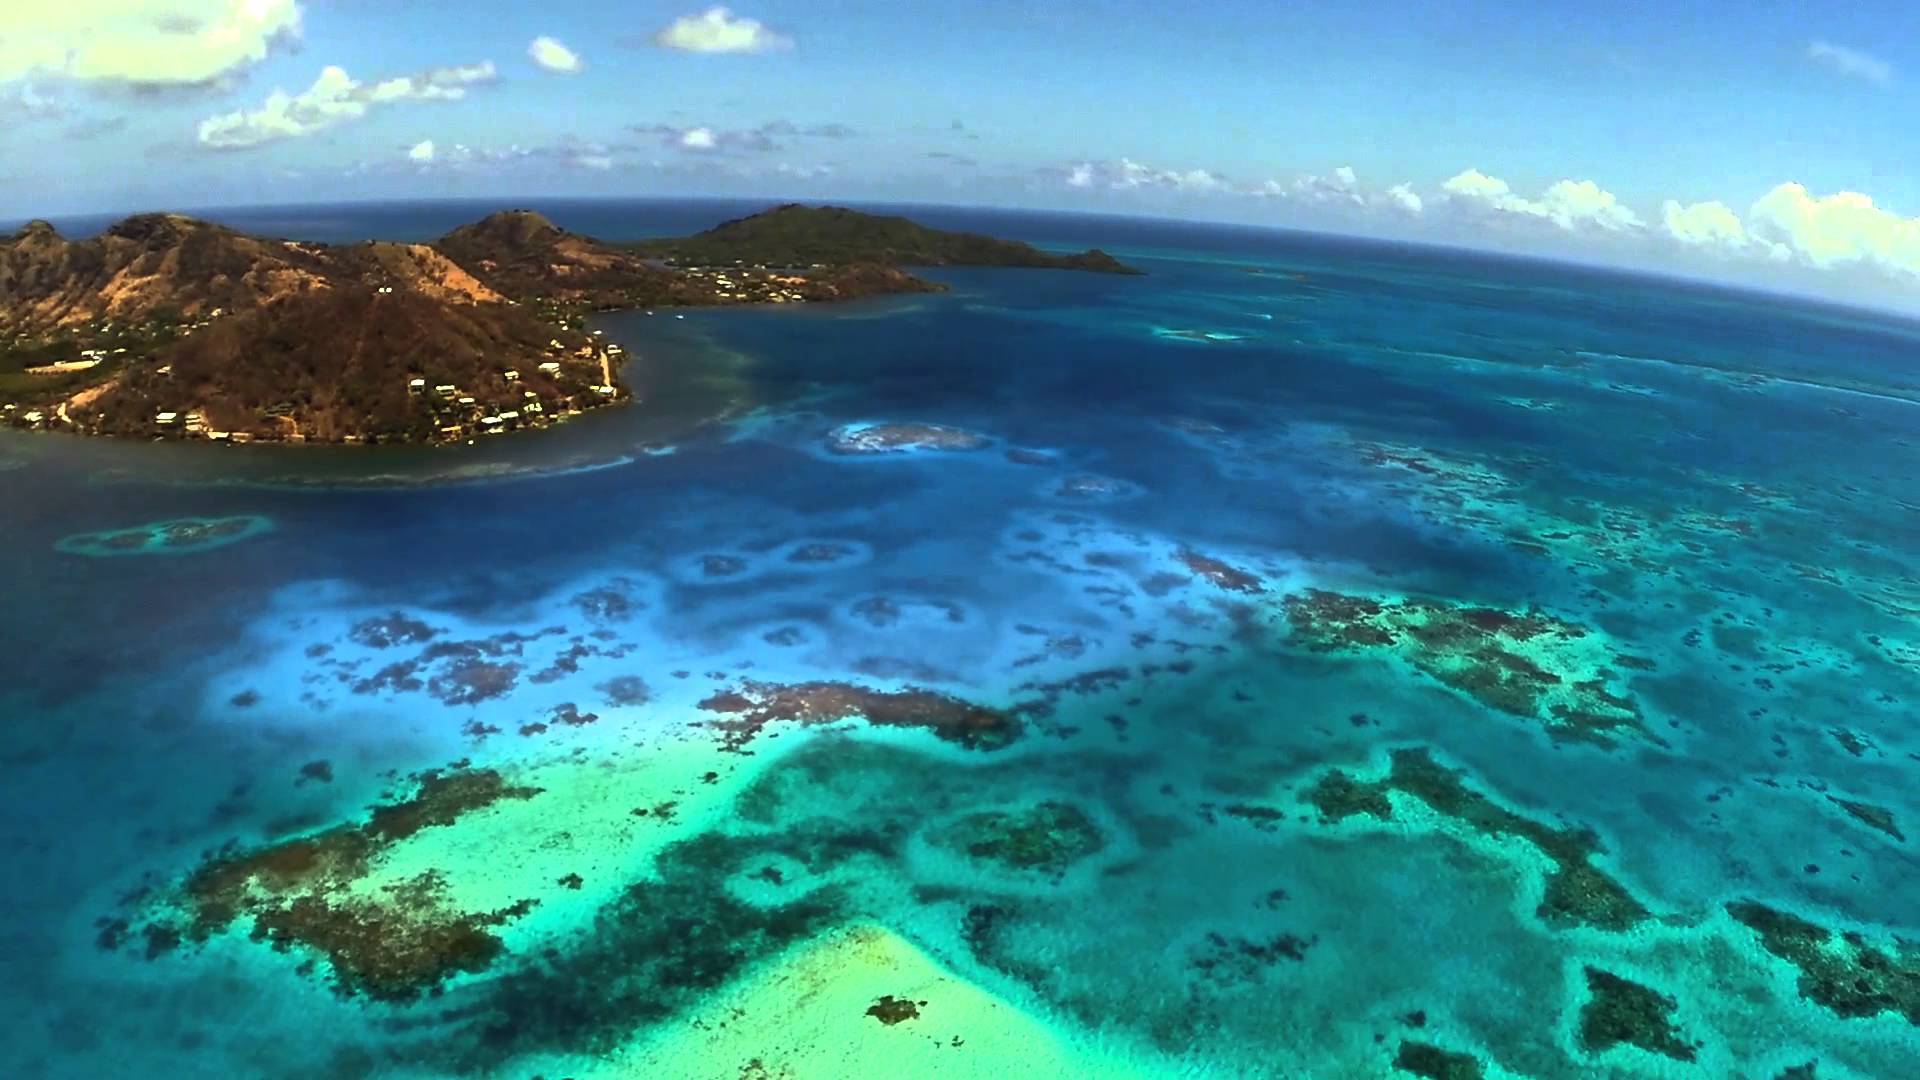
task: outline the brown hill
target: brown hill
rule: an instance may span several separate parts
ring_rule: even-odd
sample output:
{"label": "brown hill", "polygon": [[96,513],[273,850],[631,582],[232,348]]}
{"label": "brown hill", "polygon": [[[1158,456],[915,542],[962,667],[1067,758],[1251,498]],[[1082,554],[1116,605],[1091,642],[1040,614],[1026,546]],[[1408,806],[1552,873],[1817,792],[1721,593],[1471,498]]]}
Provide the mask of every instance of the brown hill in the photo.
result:
{"label": "brown hill", "polygon": [[39,220],[0,242],[0,423],[97,433],[346,440],[446,440],[531,425],[624,397],[613,379],[621,351],[575,330],[585,309],[826,301],[941,289],[900,268],[902,264],[1036,266],[1125,272],[1104,255],[1055,256],[1021,244],[921,228],[903,219],[789,206],[718,227],[684,243],[700,256],[674,268],[651,261],[643,249],[611,245],[567,231],[532,211],[504,211],[450,232],[432,245],[375,242],[337,246],[262,238],[172,213],[132,216],[89,240],[69,241]]}
{"label": "brown hill", "polygon": [[[599,404],[600,367],[587,336],[548,325],[518,307],[497,303],[453,303],[422,293],[349,286],[292,295],[211,325],[167,347],[150,363],[135,365],[72,412],[74,420],[104,434],[148,434],[161,414],[177,413],[176,427],[198,412],[206,429],[273,438],[332,441],[358,436],[373,441],[421,441],[434,438],[443,427],[540,403],[540,417]],[[541,371],[540,363],[559,363],[559,372]],[[454,394],[435,394],[439,386],[455,387]]]}
{"label": "brown hill", "polygon": [[0,245],[0,335],[20,336],[49,333],[106,319],[127,322],[158,316],[169,319],[192,318],[217,309],[238,310],[326,284],[337,272],[321,249],[246,236],[227,228],[178,215],[149,214],[128,218],[98,236],[78,242],[67,241],[44,222],[33,222]]}
{"label": "brown hill", "polygon": [[522,301],[538,299],[603,308],[643,306],[676,303],[678,277],[634,253],[561,229],[542,215],[525,209],[499,212],[450,232],[436,241],[433,247],[495,291]]}

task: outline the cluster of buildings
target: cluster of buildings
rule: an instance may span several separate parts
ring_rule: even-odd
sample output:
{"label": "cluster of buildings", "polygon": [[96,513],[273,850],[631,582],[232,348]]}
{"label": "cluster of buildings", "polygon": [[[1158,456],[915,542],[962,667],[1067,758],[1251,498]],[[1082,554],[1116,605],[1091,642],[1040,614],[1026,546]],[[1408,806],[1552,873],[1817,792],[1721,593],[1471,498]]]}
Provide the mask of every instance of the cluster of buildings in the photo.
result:
{"label": "cluster of buildings", "polygon": [[801,289],[809,280],[802,276],[785,274],[762,267],[742,266],[732,267],[704,267],[680,268],[680,272],[687,281],[708,286],[717,300],[745,303],[787,303],[802,302],[806,299]]}
{"label": "cluster of buildings", "polygon": [[[618,344],[587,344],[571,351],[555,338],[548,343],[548,358],[534,368],[537,378],[561,392],[558,402],[525,385],[527,380],[518,369],[502,369],[498,375],[508,394],[486,394],[487,400],[454,383],[429,384],[425,377],[411,376],[406,387],[410,396],[424,401],[434,420],[433,442],[466,441],[477,435],[493,435],[529,427],[543,427],[615,399],[619,393],[613,381],[613,367],[623,351]],[[596,375],[597,381],[581,384]],[[518,401],[511,395],[518,388]]]}

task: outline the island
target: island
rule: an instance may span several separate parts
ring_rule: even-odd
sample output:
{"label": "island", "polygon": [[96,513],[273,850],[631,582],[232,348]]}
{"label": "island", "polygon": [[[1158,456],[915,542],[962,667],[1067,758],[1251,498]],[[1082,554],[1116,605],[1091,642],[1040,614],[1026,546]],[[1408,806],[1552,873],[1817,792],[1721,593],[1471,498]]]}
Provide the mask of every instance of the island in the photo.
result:
{"label": "island", "polygon": [[910,266],[988,266],[1137,274],[1100,250],[1060,256],[1017,242],[927,228],[900,217],[788,204],[683,238],[615,244],[576,234],[527,209],[498,212],[427,243],[372,242],[334,245],[258,237],[185,215],[160,213],[131,216],[91,239],[69,240],[41,220],[0,241],[0,426],[91,435],[292,443],[449,443],[561,422],[582,412],[632,400],[621,376],[623,349],[585,326],[591,312],[619,309],[832,302],[945,289],[906,270]]}

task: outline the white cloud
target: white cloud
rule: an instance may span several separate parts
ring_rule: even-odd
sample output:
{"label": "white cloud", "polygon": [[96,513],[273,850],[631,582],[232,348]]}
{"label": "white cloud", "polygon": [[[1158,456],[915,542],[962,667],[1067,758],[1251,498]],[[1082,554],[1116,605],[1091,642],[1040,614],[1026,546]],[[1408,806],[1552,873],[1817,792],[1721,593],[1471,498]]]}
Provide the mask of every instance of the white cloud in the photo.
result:
{"label": "white cloud", "polygon": [[374,106],[410,100],[456,100],[465,97],[468,86],[493,80],[496,73],[491,62],[429,71],[418,75],[394,78],[371,84],[357,82],[337,65],[324,68],[313,85],[295,96],[276,89],[258,110],[240,110],[209,117],[198,125],[198,141],[205,147],[216,149],[242,149],[281,139],[306,136],[364,116]]}
{"label": "white cloud", "polygon": [[1879,207],[1865,194],[1847,191],[1815,197],[1800,183],[1782,183],[1761,197],[1749,211],[1747,231],[1757,239],[1784,246],[1798,259],[1823,270],[1843,265],[1864,264],[1902,275],[1920,276],[1920,218],[1906,218]]}
{"label": "white cloud", "polygon": [[663,48],[702,53],[760,53],[783,50],[793,46],[792,40],[773,31],[757,20],[734,16],[728,8],[717,5],[701,14],[679,18],[655,36],[655,43]]}
{"label": "white cloud", "polygon": [[541,36],[534,39],[528,47],[527,54],[534,63],[547,71],[562,74],[575,74],[582,70],[584,65],[579,55],[554,38],[547,36]]}
{"label": "white cloud", "polygon": [[699,150],[712,150],[718,147],[718,139],[712,129],[704,127],[696,127],[681,132],[678,138],[678,145],[686,149]]}
{"label": "white cloud", "polygon": [[1528,199],[1514,193],[1506,182],[1473,169],[1467,169],[1443,183],[1442,192],[1452,200],[1471,205],[1475,204],[1498,212],[1548,221],[1567,231],[1592,228],[1613,232],[1642,229],[1645,224],[1632,210],[1619,202],[1616,196],[1589,180],[1574,181],[1565,178],[1550,186],[1539,199]]}
{"label": "white cloud", "polygon": [[361,172],[400,168],[430,168],[436,171],[470,173],[496,173],[523,165],[551,165],[596,171],[610,170],[620,164],[619,154],[628,148],[566,138],[551,143],[529,146],[518,144],[490,147],[476,147],[458,143],[441,148],[430,140],[417,145],[408,152],[405,162],[364,162],[356,168]]}
{"label": "white cloud", "polygon": [[1337,202],[1363,206],[1367,200],[1361,190],[1356,172],[1351,166],[1340,166],[1327,175],[1309,174],[1300,176],[1289,185],[1283,185],[1279,181],[1269,180],[1257,190],[1257,194],[1297,198],[1315,202]]}
{"label": "white cloud", "polygon": [[1226,179],[1205,169],[1175,170],[1159,169],[1124,157],[1114,163],[1081,162],[1068,166],[1064,179],[1068,186],[1079,188],[1105,187],[1116,190],[1161,189],[1189,192],[1212,192],[1228,190],[1231,186]]}
{"label": "white cloud", "polygon": [[0,83],[38,75],[158,86],[205,84],[264,59],[275,45],[299,36],[302,12],[296,0],[8,0],[0,5]]}
{"label": "white cloud", "polygon": [[1695,247],[1743,249],[1750,240],[1737,213],[1724,203],[1717,201],[1699,202],[1684,207],[1678,201],[1669,199],[1664,202],[1662,210],[1663,223],[1669,236],[1680,243]]}
{"label": "white cloud", "polygon": [[1894,72],[1891,63],[1860,50],[1819,40],[1810,41],[1806,54],[1809,60],[1838,74],[1884,86],[1892,81]]}
{"label": "white cloud", "polygon": [[1404,182],[1388,188],[1386,194],[1392,204],[1409,213],[1418,214],[1422,212],[1424,203],[1420,195],[1415,192],[1410,184]]}

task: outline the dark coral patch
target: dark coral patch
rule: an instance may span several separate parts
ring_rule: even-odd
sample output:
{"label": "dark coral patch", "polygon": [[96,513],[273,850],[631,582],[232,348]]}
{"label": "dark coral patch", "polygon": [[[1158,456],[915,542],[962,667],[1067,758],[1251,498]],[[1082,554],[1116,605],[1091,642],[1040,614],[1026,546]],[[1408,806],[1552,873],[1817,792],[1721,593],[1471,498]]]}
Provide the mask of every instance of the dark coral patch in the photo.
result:
{"label": "dark coral patch", "polygon": [[891,1026],[920,1017],[919,1006],[926,1003],[896,997],[892,995],[884,995],[865,1011],[865,1015],[873,1017],[885,1026]]}
{"label": "dark coral patch", "polygon": [[812,725],[859,717],[876,726],[922,728],[947,741],[972,749],[991,750],[1006,747],[1020,735],[1020,721],[1004,712],[980,706],[946,694],[913,687],[891,693],[842,682],[814,682],[799,684],[771,684],[748,680],[737,690],[721,691],[698,703],[701,709],[728,717],[714,722],[729,750],[744,748],[767,724],[783,721]]}
{"label": "dark coral patch", "polygon": [[463,815],[505,799],[531,798],[540,789],[509,785],[496,772],[481,770],[423,774],[413,798],[376,806],[364,824],[343,826],[250,851],[230,845],[212,857],[184,881],[179,899],[187,920],[186,937],[199,942],[242,918],[251,918],[252,935],[283,948],[299,945],[315,949],[330,958],[338,991],[395,1000],[417,996],[456,972],[478,970],[498,952],[498,941],[487,929],[524,912],[522,908],[490,913],[463,913],[447,905],[439,879],[430,875],[386,887],[373,896],[354,890],[388,847],[427,828],[450,826]]}
{"label": "dark coral patch", "polygon": [[1462,606],[1421,598],[1390,601],[1311,588],[1286,597],[1284,609],[1293,642],[1316,652],[1392,650],[1425,675],[1497,711],[1539,722],[1551,737],[1610,746],[1614,736],[1629,731],[1660,746],[1666,744],[1648,730],[1637,704],[1608,688],[1615,674],[1606,665],[1616,659],[1583,626],[1537,612],[1518,613],[1480,606]]}
{"label": "dark coral patch", "polygon": [[1556,828],[1509,810],[1463,783],[1461,772],[1438,764],[1424,747],[1393,750],[1389,774],[1379,781],[1362,782],[1338,770],[1331,770],[1302,795],[1328,821],[1337,821],[1354,814],[1367,814],[1384,820],[1392,817],[1388,792],[1396,790],[1420,800],[1434,811],[1486,836],[1519,838],[1529,843],[1556,865],[1545,881],[1545,893],[1536,913],[1551,925],[1586,925],[1613,932],[1628,929],[1649,917],[1643,905],[1590,861],[1601,849],[1598,839],[1590,830],[1578,827]]}
{"label": "dark coral patch", "polygon": [[344,996],[360,993],[379,1000],[409,1001],[455,973],[483,971],[503,950],[499,938],[488,930],[524,913],[531,904],[518,904],[498,912],[462,913],[447,903],[439,875],[430,872],[411,880],[385,886],[375,898],[311,892],[286,904],[263,908],[255,917],[253,937],[272,941],[277,949],[299,944],[325,954],[332,966],[336,987]]}
{"label": "dark coral patch", "polygon": [[1058,878],[1072,865],[1102,850],[1107,842],[1103,833],[1083,810],[1068,803],[1048,799],[1022,812],[988,811],[965,816],[943,832],[937,841],[979,859],[1014,870],[1034,872]]}
{"label": "dark coral patch", "polygon": [[1763,949],[1799,969],[1798,995],[1844,1018],[1865,1018],[1889,1011],[1905,1017],[1910,1024],[1920,1027],[1920,948],[1903,941],[1893,955],[1867,943],[1862,935],[1851,933],[1838,934],[1799,917],[1750,899],[1727,904],[1727,911],[1737,921],[1758,933]]}
{"label": "dark coral patch", "polygon": [[1622,1043],[1684,1062],[1695,1061],[1696,1048],[1682,1038],[1671,1019],[1678,1004],[1674,998],[1644,985],[1592,966],[1585,966],[1584,973],[1590,996],[1579,1013],[1578,1033],[1582,1048],[1597,1054]]}
{"label": "dark coral patch", "polygon": [[402,645],[423,644],[437,635],[438,631],[423,621],[396,611],[387,615],[365,619],[353,626],[349,632],[349,638],[356,643],[369,648],[384,649]]}
{"label": "dark coral patch", "polygon": [[1856,820],[1901,842],[1905,839],[1890,810],[1884,807],[1860,801],[1844,799],[1828,794],[1829,800]]}
{"label": "dark coral patch", "polygon": [[1256,575],[1219,560],[1188,549],[1180,552],[1177,557],[1191,572],[1224,590],[1252,594],[1264,593],[1265,589],[1262,579]]}
{"label": "dark coral patch", "polygon": [[1433,1044],[1408,1040],[1401,1043],[1394,1061],[1394,1068],[1431,1080],[1480,1080],[1484,1075],[1484,1068],[1476,1058],[1469,1054],[1447,1050]]}

